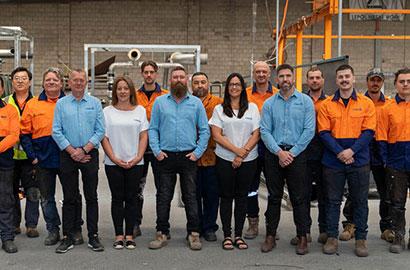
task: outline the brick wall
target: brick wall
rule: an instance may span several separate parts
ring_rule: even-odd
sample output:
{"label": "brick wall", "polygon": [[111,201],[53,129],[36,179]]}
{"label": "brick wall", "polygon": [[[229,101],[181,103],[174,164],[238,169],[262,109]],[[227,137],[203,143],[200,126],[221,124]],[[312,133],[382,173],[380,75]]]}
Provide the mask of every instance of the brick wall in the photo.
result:
{"label": "brick wall", "polygon": [[[0,26],[20,26],[35,38],[35,90],[40,91],[41,74],[48,66],[57,66],[59,60],[73,67],[82,67],[84,60],[83,43],[159,44],[201,45],[201,51],[208,54],[208,65],[203,65],[201,70],[208,73],[212,81],[222,81],[232,72],[239,72],[245,75],[250,75],[250,62],[252,51],[252,0],[160,0],[156,1],[138,0],[136,1],[89,1],[60,4],[43,3],[35,4],[0,4]],[[374,63],[373,56],[374,40],[343,40],[342,54],[350,55],[350,62],[356,70],[359,89],[365,89],[364,79],[367,71]],[[382,42],[382,51],[383,67],[385,71],[394,72],[399,68],[410,64],[410,41],[395,41],[387,40]],[[253,54],[256,60],[265,59],[266,52],[275,44],[271,38],[264,1],[258,0],[257,36]],[[374,22],[348,21],[348,15],[344,15],[343,34],[373,35],[375,26]],[[322,60],[323,44],[322,40],[309,40],[304,40],[303,63]],[[404,35],[410,32],[410,17],[406,15],[405,22],[380,22],[382,34]],[[302,0],[290,1],[286,25],[311,12],[311,5]],[[96,64],[114,55],[118,56],[116,61],[128,61],[125,53],[97,53]],[[288,63],[295,64],[295,40],[289,39],[287,43]],[[138,87],[142,82],[137,70],[117,70],[130,73]],[[323,34],[323,23],[319,23],[304,33]],[[141,60],[152,59],[162,62],[164,56],[160,54],[144,54]],[[13,67],[13,61],[9,58],[3,66],[3,72],[10,72]],[[275,1],[269,1],[272,23],[275,24]],[[337,55],[337,40],[332,41],[333,56]],[[337,18],[333,17],[333,33],[337,34]],[[0,49],[11,47],[12,43],[0,42]],[[386,89],[392,89],[391,80],[387,80]],[[406,7],[410,9],[410,0],[406,0]],[[283,12],[283,5],[285,1],[281,1],[281,15]],[[22,60],[23,65],[28,65],[28,61]],[[188,71],[193,72],[193,66]]]}

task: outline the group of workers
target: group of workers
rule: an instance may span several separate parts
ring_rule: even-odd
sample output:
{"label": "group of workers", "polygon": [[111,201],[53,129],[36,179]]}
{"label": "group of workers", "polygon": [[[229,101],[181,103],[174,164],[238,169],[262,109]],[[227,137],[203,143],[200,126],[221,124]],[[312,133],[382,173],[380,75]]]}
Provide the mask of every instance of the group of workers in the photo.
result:
{"label": "group of workers", "polygon": [[[296,236],[290,240],[299,255],[309,253],[308,242],[312,242],[311,231],[312,222],[310,211],[312,187],[316,189],[318,204],[319,243],[323,243],[323,254],[336,254],[339,240],[355,239],[355,254],[360,257],[368,256],[367,244],[369,179],[371,170],[380,196],[380,222],[381,238],[391,243],[389,252],[400,253],[405,247],[405,206],[410,178],[410,113],[410,69],[404,68],[396,71],[394,82],[397,93],[393,100],[381,93],[385,78],[381,69],[371,69],[366,78],[368,90],[362,95],[353,88],[356,80],[352,66],[342,65],[336,69],[337,89],[332,96],[325,96],[323,71],[316,67],[310,68],[305,76],[309,91],[305,94],[294,88],[295,79],[293,67],[284,63],[276,68],[276,89],[269,80],[271,72],[266,62],[256,62],[253,67],[254,84],[247,88],[243,77],[237,72],[227,77],[223,99],[210,94],[210,84],[207,74],[198,71],[191,76],[192,95],[188,90],[188,77],[185,68],[177,67],[170,72],[170,93],[156,82],[158,67],[154,61],[146,61],[141,65],[142,87],[136,90],[132,80],[125,76],[117,76],[113,84],[111,104],[103,109],[99,100],[86,93],[87,73],[80,69],[72,70],[68,82],[72,94],[64,95],[64,77],[57,68],[48,68],[43,75],[43,91],[34,98],[29,90],[33,75],[25,67],[19,67],[11,73],[13,93],[0,102],[0,231],[3,249],[10,254],[18,251],[13,239],[20,231],[21,218],[20,199],[26,197],[25,219],[27,237],[38,237],[39,203],[42,210],[48,233],[44,245],[57,245],[56,252],[63,253],[84,242],[82,234],[82,197],[79,186],[79,171],[81,171],[86,208],[88,247],[95,251],[104,251],[98,232],[98,198],[97,194],[99,161],[98,149],[100,142],[105,153],[103,162],[111,194],[111,212],[115,234],[113,249],[136,249],[135,237],[141,235],[143,196],[149,163],[152,167],[156,192],[156,235],[148,248],[157,249],[164,247],[171,238],[169,221],[171,204],[178,174],[187,221],[187,241],[191,250],[201,250],[201,236],[207,241],[216,241],[218,209],[223,231],[222,249],[227,250],[249,248],[244,239],[253,239],[258,235],[259,223],[258,192],[262,171],[265,177],[268,194],[267,209],[265,213],[266,236],[261,252],[270,252],[276,245],[283,192],[286,183],[293,210]],[[63,191],[62,224],[62,239],[60,232],[61,223],[55,200],[56,180],[58,174]],[[348,187],[347,201],[343,212],[347,220],[344,224],[344,230],[339,236],[339,218],[346,182]],[[247,217],[249,225],[243,237],[244,224]],[[235,226],[232,230],[232,213]],[[4,89],[1,81],[1,95]]]}

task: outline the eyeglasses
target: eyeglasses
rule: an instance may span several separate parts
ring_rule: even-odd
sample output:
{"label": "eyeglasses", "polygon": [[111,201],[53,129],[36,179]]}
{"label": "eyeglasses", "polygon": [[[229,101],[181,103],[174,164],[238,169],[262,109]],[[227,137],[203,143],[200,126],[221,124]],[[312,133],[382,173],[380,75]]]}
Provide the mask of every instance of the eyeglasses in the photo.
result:
{"label": "eyeglasses", "polygon": [[229,83],[229,85],[228,86],[232,88],[236,87],[240,88],[238,87],[241,87],[241,84],[239,83]]}
{"label": "eyeglasses", "polygon": [[15,81],[27,81],[28,79],[28,77],[27,76],[19,77],[16,76],[12,79]]}

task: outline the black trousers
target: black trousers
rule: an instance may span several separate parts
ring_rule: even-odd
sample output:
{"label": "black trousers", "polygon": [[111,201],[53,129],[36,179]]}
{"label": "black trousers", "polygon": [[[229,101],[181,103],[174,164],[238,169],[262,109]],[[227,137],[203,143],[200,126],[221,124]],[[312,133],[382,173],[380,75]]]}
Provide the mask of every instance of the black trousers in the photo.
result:
{"label": "black trousers", "polygon": [[13,185],[13,170],[12,169],[8,170],[3,170],[5,171],[0,170],[0,236],[2,241],[4,242],[8,240],[14,240],[15,234],[14,217],[13,219],[14,212],[14,208]]}
{"label": "black trousers", "polygon": [[281,202],[283,194],[283,190],[286,178],[289,194],[293,209],[293,216],[297,234],[298,237],[306,236],[306,228],[307,214],[305,200],[305,193],[304,188],[306,185],[306,156],[305,152],[300,153],[291,164],[283,168],[279,164],[279,158],[275,155],[268,151],[265,154],[265,164],[267,188],[269,193],[268,200],[268,208],[266,213],[267,223],[267,235],[275,236],[280,218],[281,206]]}
{"label": "black trousers", "polygon": [[235,225],[235,237],[241,237],[244,223],[246,217],[248,200],[248,191],[252,180],[255,174],[257,167],[257,160],[242,163],[241,166],[235,169],[232,166],[232,162],[217,157],[216,161],[216,165],[220,202],[220,214],[222,225],[222,229],[224,233],[224,237],[231,237],[232,206],[233,200],[235,203],[234,215]]}
{"label": "black trousers", "polygon": [[196,185],[197,163],[184,156],[193,151],[174,152],[164,151],[168,156],[168,157],[159,162],[160,177],[156,197],[157,225],[156,230],[168,235],[170,226],[169,221],[171,203],[174,193],[177,178],[176,175],[180,174],[180,183],[182,195],[182,199],[185,205],[185,209],[187,220],[187,226],[186,226],[188,234],[192,232],[200,232],[199,223],[198,209],[196,195]]}
{"label": "black trousers", "polygon": [[123,224],[125,219],[125,235],[132,235],[137,213],[137,197],[139,184],[143,173],[143,165],[135,166],[129,169],[125,169],[118,166],[110,166],[106,165],[105,170],[111,192],[111,212],[116,236],[120,235],[124,235]]}
{"label": "black trousers", "polygon": [[89,237],[98,233],[98,204],[97,191],[98,181],[99,159],[98,150],[94,149],[89,152],[91,159],[88,163],[75,162],[67,152],[65,151],[60,152],[60,165],[61,181],[63,192],[64,201],[63,206],[63,235],[69,235],[79,229],[75,227],[78,225],[78,214],[81,210],[81,196],[79,190],[79,171],[81,171],[82,176],[83,188],[86,204],[86,216],[88,235]]}

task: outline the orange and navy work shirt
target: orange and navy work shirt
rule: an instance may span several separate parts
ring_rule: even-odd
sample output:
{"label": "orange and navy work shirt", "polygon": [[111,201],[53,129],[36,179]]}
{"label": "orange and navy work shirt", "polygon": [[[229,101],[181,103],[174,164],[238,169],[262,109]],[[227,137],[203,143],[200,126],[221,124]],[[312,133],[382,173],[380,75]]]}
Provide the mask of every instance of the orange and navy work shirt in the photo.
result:
{"label": "orange and navy work shirt", "polygon": [[[211,135],[209,140],[207,148],[201,157],[198,162],[198,166],[214,166],[216,163],[216,157],[214,152],[216,147],[216,144],[212,137]],[[222,103],[224,101],[220,98],[212,95],[208,93],[208,94],[202,102],[205,108],[208,120],[212,117],[215,106],[216,106]]]}
{"label": "orange and navy work shirt", "polygon": [[386,165],[397,170],[405,169],[408,173],[410,170],[410,103],[406,103],[404,99],[401,99],[397,93],[394,99],[383,107],[380,119],[380,122],[377,127],[376,138],[379,144],[380,153],[383,161]]}
{"label": "orange and navy work shirt", "polygon": [[147,115],[148,122],[150,122],[152,107],[156,98],[160,96],[168,93],[168,91],[164,89],[162,89],[158,83],[156,83],[156,87],[154,91],[152,91],[152,94],[149,99],[146,93],[145,94],[145,89],[144,85],[139,89],[136,91],[137,103],[145,108]]}
{"label": "orange and navy work shirt", "polygon": [[279,91],[277,88],[273,87],[271,83],[269,81],[268,90],[265,94],[266,95],[261,95],[256,89],[256,83],[253,84],[253,86],[246,88],[248,101],[256,104],[259,110],[259,111],[261,115],[263,105],[266,100],[274,95]]}
{"label": "orange and navy work shirt", "polygon": [[[377,132],[377,127],[376,129],[376,133],[371,142],[369,146],[370,148],[370,155],[371,165],[375,166],[379,166],[384,164],[381,158],[380,152],[376,142]],[[376,122],[376,126],[378,126],[380,122],[381,112],[382,114],[382,108],[391,101],[391,98],[390,98],[386,96],[385,97],[383,93],[380,93],[380,95],[379,99],[375,102],[373,101],[376,111],[376,116],[377,120]],[[369,94],[367,90],[364,95],[369,98],[371,99],[370,95]]]}
{"label": "orange and navy work shirt", "polygon": [[[339,88],[334,95],[322,102],[317,119],[318,123],[318,132],[325,146],[325,148],[322,159],[322,164],[328,167],[335,168],[341,168],[358,167],[366,165],[370,162],[369,144],[375,133],[376,127],[376,111],[373,102],[368,98],[363,95],[359,94],[354,90],[348,101],[347,107],[345,106],[341,97]],[[337,155],[344,150],[350,148],[354,153],[354,164],[346,165],[337,159]]]}
{"label": "orange and navy work shirt", "polygon": [[315,135],[312,140],[307,147],[306,150],[308,160],[320,161],[322,158],[324,147],[323,143],[318,133],[317,120],[318,113],[320,108],[323,103],[323,101],[327,99],[330,96],[326,95],[325,95],[323,91],[322,92],[319,98],[316,100],[310,96],[310,89],[306,94],[310,97],[311,97],[314,104],[316,119],[316,128]]}
{"label": "orange and navy work shirt", "polygon": [[19,116],[17,109],[12,105],[7,103],[0,99],[0,170],[11,170],[14,165],[13,157],[14,153],[13,146],[15,145],[19,138],[20,129]]}
{"label": "orange and navy work shirt", "polygon": [[65,96],[65,95],[62,91],[58,99],[51,99],[49,99],[46,95],[44,90],[38,97],[34,97],[27,103],[20,120],[21,129],[20,130],[20,140],[24,150],[26,152],[28,159],[32,161],[37,158],[41,167],[46,168],[59,168],[59,158],[60,150],[54,140],[51,136],[52,132],[52,125],[54,116],[54,112],[57,100]]}

